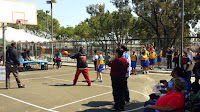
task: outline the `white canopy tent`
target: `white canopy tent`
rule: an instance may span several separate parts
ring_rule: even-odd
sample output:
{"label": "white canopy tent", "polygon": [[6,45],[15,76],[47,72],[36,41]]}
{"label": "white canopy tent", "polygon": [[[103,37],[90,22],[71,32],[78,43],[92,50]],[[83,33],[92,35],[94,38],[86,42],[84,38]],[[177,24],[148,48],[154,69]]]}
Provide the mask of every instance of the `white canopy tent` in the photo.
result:
{"label": "white canopy tent", "polygon": [[[35,42],[33,43],[42,42],[40,43],[44,42],[48,42],[51,40],[47,39],[33,35],[33,34],[28,33],[21,29],[16,29],[9,27],[7,27],[5,31],[5,40],[9,42]],[[2,30],[0,30],[0,39],[2,39],[3,33],[2,35]]]}

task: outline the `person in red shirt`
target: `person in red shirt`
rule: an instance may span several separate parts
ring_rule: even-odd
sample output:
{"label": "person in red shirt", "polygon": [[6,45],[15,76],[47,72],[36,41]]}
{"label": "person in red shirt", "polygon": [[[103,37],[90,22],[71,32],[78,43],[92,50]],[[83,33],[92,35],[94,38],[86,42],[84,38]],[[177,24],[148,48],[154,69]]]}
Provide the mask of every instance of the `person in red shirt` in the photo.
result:
{"label": "person in red shirt", "polygon": [[184,80],[179,77],[177,78],[172,79],[173,84],[172,85],[173,91],[172,91],[168,93],[164,96],[160,98],[156,101],[155,105],[151,104],[152,105],[145,105],[145,107],[144,112],[152,112],[156,110],[161,111],[171,111],[177,109],[177,110],[173,112],[182,112],[182,109],[181,109],[184,105],[184,95],[180,92],[183,90],[184,90],[186,84]]}
{"label": "person in red shirt", "polygon": [[114,111],[123,111],[124,109],[125,102],[124,101],[124,95],[126,75],[128,67],[128,63],[126,58],[123,55],[124,52],[123,49],[119,48],[117,50],[116,48],[115,58],[111,61],[109,62],[108,66],[111,67],[110,75],[111,77],[113,93],[114,101],[115,102],[114,107],[114,108],[110,110]]}

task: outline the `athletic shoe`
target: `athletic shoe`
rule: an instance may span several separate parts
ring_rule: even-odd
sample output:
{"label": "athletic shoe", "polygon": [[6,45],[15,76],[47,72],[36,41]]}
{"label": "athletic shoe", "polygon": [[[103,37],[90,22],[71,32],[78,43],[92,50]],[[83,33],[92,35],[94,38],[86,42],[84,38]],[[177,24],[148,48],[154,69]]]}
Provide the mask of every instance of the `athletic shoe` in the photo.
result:
{"label": "athletic shoe", "polygon": [[149,71],[146,71],[146,74],[149,74]]}
{"label": "athletic shoe", "polygon": [[77,85],[75,83],[72,85]]}
{"label": "athletic shoe", "polygon": [[133,75],[133,73],[129,74],[132,75]]}
{"label": "athletic shoe", "polygon": [[140,68],[143,69],[143,67]]}
{"label": "athletic shoe", "polygon": [[136,75],[137,75],[137,73],[133,74]]}
{"label": "athletic shoe", "polygon": [[96,81],[100,80],[98,79],[97,77]]}
{"label": "athletic shoe", "polygon": [[103,82],[101,79],[97,82]]}
{"label": "athletic shoe", "polygon": [[24,84],[20,84],[22,85],[17,88],[25,88],[25,85]]}
{"label": "athletic shoe", "polygon": [[125,105],[129,105],[131,103],[129,101],[125,101]]}
{"label": "athletic shoe", "polygon": [[145,74],[144,70],[143,73],[144,74]]}
{"label": "athletic shoe", "polygon": [[88,84],[88,86],[91,86],[91,84]]}

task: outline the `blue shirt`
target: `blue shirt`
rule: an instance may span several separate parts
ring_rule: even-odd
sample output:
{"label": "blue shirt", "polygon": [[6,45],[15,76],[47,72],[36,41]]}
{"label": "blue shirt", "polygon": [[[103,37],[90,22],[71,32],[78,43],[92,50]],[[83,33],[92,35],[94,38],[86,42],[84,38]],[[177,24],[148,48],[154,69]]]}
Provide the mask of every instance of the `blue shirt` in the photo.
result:
{"label": "blue shirt", "polygon": [[[185,81],[186,85],[184,89],[184,90],[188,91],[188,83],[185,79],[181,77],[184,81]],[[168,86],[172,92],[172,81],[171,79],[168,83]]]}

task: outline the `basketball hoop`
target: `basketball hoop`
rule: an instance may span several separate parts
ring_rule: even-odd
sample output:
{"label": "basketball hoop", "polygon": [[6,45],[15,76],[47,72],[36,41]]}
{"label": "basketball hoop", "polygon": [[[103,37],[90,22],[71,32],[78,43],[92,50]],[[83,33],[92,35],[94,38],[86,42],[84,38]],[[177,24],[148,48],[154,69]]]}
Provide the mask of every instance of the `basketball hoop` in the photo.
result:
{"label": "basketball hoop", "polygon": [[26,22],[27,24],[28,20],[21,19],[17,19],[16,21],[16,25],[17,23],[19,25],[19,29],[24,29],[25,31],[26,27]]}

